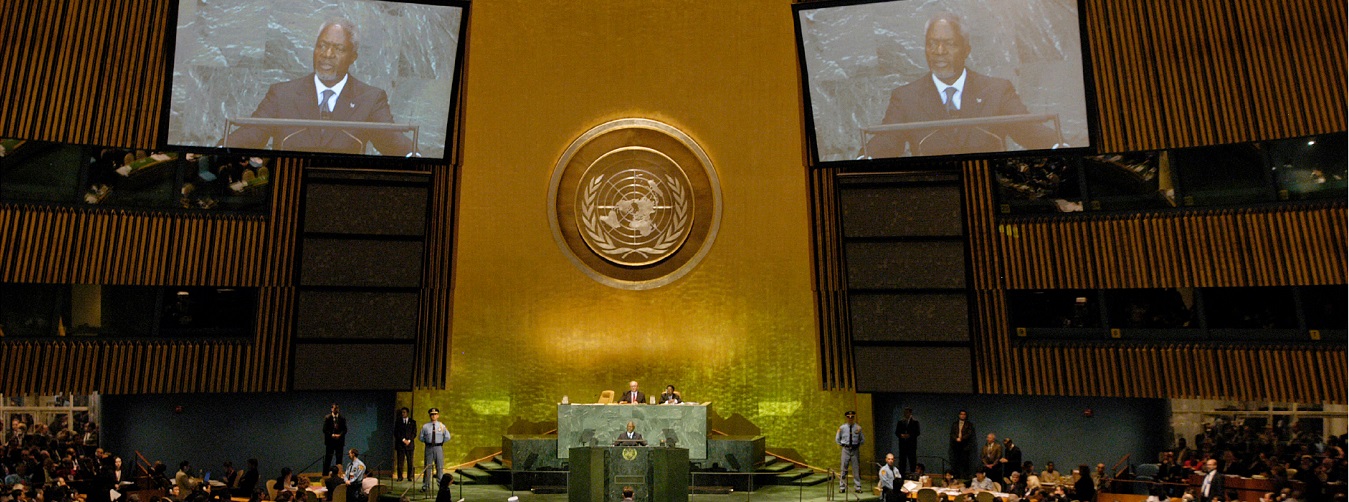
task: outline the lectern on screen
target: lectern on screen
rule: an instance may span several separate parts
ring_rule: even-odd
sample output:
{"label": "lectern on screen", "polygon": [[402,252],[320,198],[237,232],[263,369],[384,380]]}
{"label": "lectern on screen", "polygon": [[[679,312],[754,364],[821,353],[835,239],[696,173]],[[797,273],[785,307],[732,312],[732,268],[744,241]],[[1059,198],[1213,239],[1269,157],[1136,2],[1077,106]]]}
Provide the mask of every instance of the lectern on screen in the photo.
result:
{"label": "lectern on screen", "polygon": [[445,158],[454,127],[468,7],[467,1],[441,0],[426,3],[353,0],[234,0],[226,2],[178,1],[175,29],[170,46],[171,62],[161,138],[163,144],[189,150],[227,149],[244,153],[278,151],[333,155]]}
{"label": "lectern on screen", "polygon": [[1082,9],[1079,0],[941,0],[855,0],[793,4],[804,96],[809,146],[815,166],[920,157],[1004,156],[1060,149],[1089,150],[1093,136],[1084,53]]}

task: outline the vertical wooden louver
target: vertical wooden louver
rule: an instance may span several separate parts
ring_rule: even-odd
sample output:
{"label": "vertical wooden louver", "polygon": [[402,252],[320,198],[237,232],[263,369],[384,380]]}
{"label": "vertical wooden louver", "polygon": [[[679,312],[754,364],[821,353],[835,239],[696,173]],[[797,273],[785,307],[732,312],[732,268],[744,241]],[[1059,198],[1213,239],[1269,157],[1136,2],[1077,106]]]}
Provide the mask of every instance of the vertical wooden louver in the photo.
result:
{"label": "vertical wooden louver", "polygon": [[[978,391],[988,393],[1237,399],[1345,403],[1346,352],[1343,347],[1206,345],[1178,343],[1131,346],[1102,343],[1013,343],[1006,308],[1007,289],[1219,287],[1344,284],[1346,273],[1346,211],[1343,204],[1223,209],[1099,216],[997,218],[993,179],[988,162],[966,162],[966,199],[976,300],[975,351]],[[1138,151],[1273,139],[1345,131],[1346,5],[1328,0],[1293,3],[1268,1],[1228,2],[1217,0],[1166,2],[1089,0],[1086,4],[1087,26],[1100,126],[1100,151]]]}
{"label": "vertical wooden louver", "polygon": [[855,390],[854,357],[850,324],[842,231],[835,181],[837,169],[812,169],[809,173],[810,207],[812,225],[814,268],[812,275],[817,317],[817,328],[822,387],[826,390]]}
{"label": "vertical wooden louver", "polygon": [[451,323],[453,311],[453,270],[455,242],[456,170],[445,164],[432,167],[432,184],[430,200],[430,226],[426,239],[426,259],[421,297],[421,307],[413,385],[419,389],[445,389],[449,383],[448,369],[451,350]]}
{"label": "vertical wooden louver", "polygon": [[160,0],[62,0],[0,0],[0,62],[0,136],[82,144],[111,145],[135,148],[154,148],[160,124],[160,110],[165,82],[165,38],[173,33],[169,15],[171,2]]}
{"label": "vertical wooden louver", "polygon": [[1201,0],[1190,1],[1090,0],[1085,3],[1089,47],[1101,134],[1099,151],[1133,151],[1255,141],[1346,130],[1346,3],[1328,0],[1298,2]]}

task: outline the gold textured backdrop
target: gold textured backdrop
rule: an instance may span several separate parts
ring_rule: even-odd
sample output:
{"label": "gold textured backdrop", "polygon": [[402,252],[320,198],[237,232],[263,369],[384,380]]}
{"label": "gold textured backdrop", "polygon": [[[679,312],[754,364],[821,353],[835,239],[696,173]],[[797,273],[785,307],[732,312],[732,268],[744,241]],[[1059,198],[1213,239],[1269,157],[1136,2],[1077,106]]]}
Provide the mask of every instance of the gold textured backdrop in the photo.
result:
{"label": "gold textured backdrop", "polygon": [[[866,396],[820,390],[810,273],[811,263],[799,90],[790,2],[783,0],[616,2],[609,0],[481,0],[473,3],[470,24],[463,159],[459,194],[449,389],[400,394],[400,404],[412,404],[422,418],[427,407],[438,405],[455,436],[446,453],[448,463],[495,450],[506,432],[543,432],[555,426],[556,403],[566,394],[574,401],[592,401],[605,389],[621,390],[634,378],[649,394],[672,382],[691,400],[712,401],[711,426],[733,433],[760,432],[768,437],[769,450],[794,450],[815,466],[837,464],[833,433],[845,409],[857,408],[866,426],[871,408]],[[720,232],[707,258],[683,279],[651,291],[627,291],[601,285],[574,267],[554,243],[546,216],[550,171],[570,141],[597,124],[623,117],[645,117],[669,123],[693,137],[710,156],[721,179],[725,205]]]}

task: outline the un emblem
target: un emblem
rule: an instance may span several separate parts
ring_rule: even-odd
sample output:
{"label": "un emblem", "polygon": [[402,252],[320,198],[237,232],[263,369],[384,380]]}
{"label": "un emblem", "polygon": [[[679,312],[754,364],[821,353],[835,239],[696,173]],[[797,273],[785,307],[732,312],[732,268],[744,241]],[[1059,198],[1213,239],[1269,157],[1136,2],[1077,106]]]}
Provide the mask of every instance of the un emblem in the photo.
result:
{"label": "un emblem", "polygon": [[597,126],[574,141],[555,166],[549,193],[550,225],[561,249],[580,270],[603,284],[628,289],[649,289],[670,283],[690,271],[710,248],[719,223],[721,199],[716,174],[707,155],[686,135],[668,124],[646,119],[621,119]]}
{"label": "un emblem", "polygon": [[632,461],[636,459],[638,453],[636,449],[631,447],[622,449],[622,457],[628,461]]}

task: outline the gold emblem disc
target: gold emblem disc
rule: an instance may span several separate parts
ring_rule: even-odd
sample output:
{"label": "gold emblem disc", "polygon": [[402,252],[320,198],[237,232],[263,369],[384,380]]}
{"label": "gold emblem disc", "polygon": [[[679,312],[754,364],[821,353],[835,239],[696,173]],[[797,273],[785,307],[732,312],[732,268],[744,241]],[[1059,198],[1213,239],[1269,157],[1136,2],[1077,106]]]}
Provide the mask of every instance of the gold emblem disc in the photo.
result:
{"label": "gold emblem disc", "polygon": [[721,202],[718,178],[706,153],[688,136],[672,126],[654,120],[631,118],[604,123],[579,136],[566,150],[555,166],[549,192],[550,225],[560,248],[577,267],[597,281],[618,288],[640,290],[666,285],[689,272],[709,250],[719,225]]}

